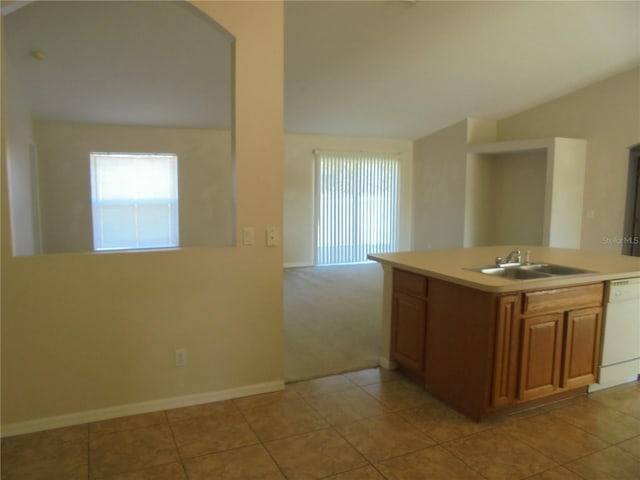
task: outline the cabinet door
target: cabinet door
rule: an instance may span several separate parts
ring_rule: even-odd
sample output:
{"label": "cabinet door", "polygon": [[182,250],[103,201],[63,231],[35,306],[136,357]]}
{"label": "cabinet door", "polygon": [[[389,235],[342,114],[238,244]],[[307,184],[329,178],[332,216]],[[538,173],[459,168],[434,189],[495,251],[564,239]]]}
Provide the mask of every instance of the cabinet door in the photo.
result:
{"label": "cabinet door", "polygon": [[599,358],[601,322],[602,312],[601,308],[588,308],[567,312],[563,370],[562,377],[562,388],[572,388],[590,384],[596,382],[597,369]]}
{"label": "cabinet door", "polygon": [[550,394],[559,388],[562,359],[563,317],[562,313],[555,313],[551,314],[522,318],[522,335],[520,379],[518,396],[520,400],[527,400]]}
{"label": "cabinet door", "polygon": [[391,350],[392,358],[400,364],[418,374],[423,375],[424,365],[426,322],[426,301],[420,298],[400,293],[394,293],[392,320],[392,341]]}
{"label": "cabinet door", "polygon": [[492,406],[496,407],[508,405],[515,401],[517,385],[518,353],[519,330],[517,320],[519,301],[520,295],[507,295],[498,298],[498,306],[494,352],[494,366],[492,390]]}

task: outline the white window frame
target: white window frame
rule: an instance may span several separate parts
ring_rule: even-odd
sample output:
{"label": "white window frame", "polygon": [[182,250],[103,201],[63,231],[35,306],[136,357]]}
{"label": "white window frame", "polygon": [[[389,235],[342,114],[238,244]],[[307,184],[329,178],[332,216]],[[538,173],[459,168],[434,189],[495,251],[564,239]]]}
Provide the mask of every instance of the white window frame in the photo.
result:
{"label": "white window frame", "polygon": [[[179,234],[178,161],[177,155],[172,153],[91,152],[90,153],[90,180],[93,246],[95,251],[113,251],[176,248],[180,245]],[[154,162],[162,162],[161,168],[154,171]],[[109,166],[107,162],[119,162],[118,166]],[[152,182],[154,175],[160,175],[156,182]],[[119,174],[128,175],[120,179],[116,178]]]}

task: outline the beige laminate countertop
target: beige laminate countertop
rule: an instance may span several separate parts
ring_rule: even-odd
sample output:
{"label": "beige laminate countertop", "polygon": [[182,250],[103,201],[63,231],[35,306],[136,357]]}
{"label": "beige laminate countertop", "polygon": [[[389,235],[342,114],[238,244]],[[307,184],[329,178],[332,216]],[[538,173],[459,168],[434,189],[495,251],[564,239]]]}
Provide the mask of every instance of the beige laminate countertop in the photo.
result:
{"label": "beige laminate countertop", "polygon": [[[394,267],[463,285],[483,291],[501,293],[516,291],[552,288],[625,278],[640,277],[640,258],[636,257],[579,250],[536,246],[516,246],[499,246],[438,250],[412,251],[368,255],[370,259]],[[576,275],[556,276],[542,279],[514,280],[493,276],[468,270],[470,268],[493,265],[497,256],[505,258],[510,251],[515,249],[520,249],[524,260],[524,252],[529,249],[531,263],[552,263],[594,271],[595,272]]]}

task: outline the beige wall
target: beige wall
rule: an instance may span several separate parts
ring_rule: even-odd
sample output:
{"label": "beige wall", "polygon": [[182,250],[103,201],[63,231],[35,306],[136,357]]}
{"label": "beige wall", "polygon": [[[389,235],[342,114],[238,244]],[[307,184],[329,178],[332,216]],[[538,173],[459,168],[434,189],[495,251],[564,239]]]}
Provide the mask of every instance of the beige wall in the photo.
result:
{"label": "beige wall", "polygon": [[314,160],[313,149],[349,151],[360,151],[390,153],[399,153],[401,160],[401,174],[400,227],[399,250],[406,250],[410,248],[411,222],[411,193],[412,144],[410,140],[361,137],[348,137],[293,134],[285,134],[284,199],[284,267],[314,265],[314,217],[315,191]]}
{"label": "beige wall", "polygon": [[475,155],[468,163],[469,171],[467,177],[469,184],[466,192],[468,196],[475,196],[471,202],[472,207],[467,213],[475,227],[464,234],[472,240],[467,246],[481,246],[506,244],[535,245],[543,245],[543,237],[546,171],[547,163],[545,152],[526,152],[497,155]]}
{"label": "beige wall", "polygon": [[587,139],[587,155],[581,247],[585,249],[622,253],[622,244],[615,240],[623,237],[629,154],[629,147],[640,143],[640,67],[592,85],[557,99],[498,122],[498,139],[503,140],[550,137],[557,136]]}
{"label": "beige wall", "polygon": [[[473,143],[563,137],[585,139],[587,143],[587,155],[582,219],[575,219],[575,224],[581,227],[581,238],[572,243],[580,243],[581,248],[622,253],[629,161],[629,148],[640,143],[640,69],[636,69],[602,81],[537,107],[497,122],[497,130],[493,130],[491,121],[468,119],[417,140],[414,145],[415,163],[414,167],[413,244],[414,249],[455,247],[497,242],[496,238],[481,223],[489,224],[491,213],[483,204],[493,201],[479,185],[491,181],[490,170],[477,161],[478,155],[465,155],[466,142]],[[538,233],[531,230],[531,238]],[[508,175],[519,175],[516,171]],[[539,175],[536,182],[541,183]]]}
{"label": "beige wall", "polygon": [[417,250],[435,248],[454,248],[463,246],[465,209],[466,153],[467,129],[466,120],[414,141],[413,210],[413,248]]}
{"label": "beige wall", "polygon": [[6,158],[6,173],[11,185],[8,189],[8,193],[13,209],[11,217],[12,230],[11,232],[16,255],[31,255],[40,252],[40,235],[37,218],[38,212],[34,194],[35,184],[33,167],[31,161],[30,149],[34,142],[34,136],[31,116],[21,90],[20,84],[15,72],[7,62],[3,67],[6,84],[2,86],[11,91],[12,95],[7,97],[5,106],[6,110],[3,114],[3,118],[11,121],[4,122],[7,131]]}
{"label": "beige wall", "polygon": [[178,155],[180,243],[181,247],[206,246],[231,246],[234,242],[233,173],[230,132],[226,131],[198,129],[120,126],[35,122],[35,133],[39,155],[42,210],[43,249],[44,253],[89,252],[93,250],[89,160],[90,152],[128,152],[173,153]]}
{"label": "beige wall", "polygon": [[[61,254],[12,258],[5,201],[3,197],[2,240],[2,418],[4,435],[109,415],[115,408],[121,416],[133,404],[138,409],[162,408],[169,402],[180,404],[209,393],[226,395],[281,388],[283,375],[282,300],[282,247],[268,248],[261,242],[251,247],[223,248],[199,248],[157,252],[97,254]],[[238,226],[255,226],[261,232],[267,225],[282,228],[283,90],[283,3],[273,2],[201,2],[196,4],[236,37],[235,142]],[[173,367],[175,348],[187,348],[189,365],[182,368]]]}

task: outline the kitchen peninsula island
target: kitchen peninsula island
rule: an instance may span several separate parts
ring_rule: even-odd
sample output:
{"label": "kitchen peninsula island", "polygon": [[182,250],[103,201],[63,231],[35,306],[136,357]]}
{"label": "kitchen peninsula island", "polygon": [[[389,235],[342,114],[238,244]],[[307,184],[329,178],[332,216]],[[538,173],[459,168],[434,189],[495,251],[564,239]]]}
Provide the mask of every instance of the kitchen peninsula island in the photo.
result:
{"label": "kitchen peninsula island", "polygon": [[[478,420],[497,414],[530,407],[586,393],[588,385],[597,381],[603,326],[603,303],[607,281],[640,277],[640,258],[550,247],[508,246],[404,252],[368,255],[370,259],[382,264],[384,271],[381,365],[386,368],[398,367],[425,386],[431,393],[469,417]],[[513,250],[521,250],[521,260],[494,269],[497,257],[505,258]],[[527,250],[531,265],[517,265],[524,262]],[[481,267],[488,267],[487,274],[479,271]]]}

